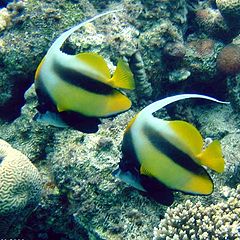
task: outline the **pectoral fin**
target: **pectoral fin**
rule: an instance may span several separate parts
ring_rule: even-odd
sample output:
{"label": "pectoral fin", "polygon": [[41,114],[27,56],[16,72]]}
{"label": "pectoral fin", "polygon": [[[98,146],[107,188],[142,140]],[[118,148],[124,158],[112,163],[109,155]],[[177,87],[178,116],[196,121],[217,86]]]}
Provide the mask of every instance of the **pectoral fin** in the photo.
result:
{"label": "pectoral fin", "polygon": [[146,191],[143,187],[140,182],[139,176],[135,174],[135,176],[132,172],[128,171],[123,171],[119,168],[112,173],[114,177],[118,178],[124,182],[137,189],[141,191]]}
{"label": "pectoral fin", "polygon": [[142,165],[141,164],[140,170],[140,174],[143,175],[147,176],[152,177],[152,174]]}
{"label": "pectoral fin", "polygon": [[222,152],[220,142],[216,140],[215,140],[211,143],[210,143],[208,147],[203,151],[199,154],[197,156],[198,161],[199,159],[200,164],[206,166],[215,171],[219,173],[223,172],[224,170],[224,160],[222,156]]}
{"label": "pectoral fin", "polygon": [[50,112],[51,111],[46,111],[46,113],[38,113],[34,116],[33,120],[38,121],[36,122],[41,122],[41,123],[53,126],[62,128],[69,127],[69,125],[63,121],[63,120],[58,113]]}

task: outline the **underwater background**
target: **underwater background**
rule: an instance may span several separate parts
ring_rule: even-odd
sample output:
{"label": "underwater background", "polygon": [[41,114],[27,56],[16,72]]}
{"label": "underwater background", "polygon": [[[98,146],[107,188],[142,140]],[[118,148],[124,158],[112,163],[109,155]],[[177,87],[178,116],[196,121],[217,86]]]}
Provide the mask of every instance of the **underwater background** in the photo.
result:
{"label": "underwater background", "polygon": [[[107,239],[156,239],[240,239],[240,117],[240,0],[140,0],[105,1],[83,0],[46,0],[40,1],[26,0],[24,1],[0,1],[0,173],[0,238],[33,239]],[[216,139],[220,140],[225,161],[225,171],[220,174],[208,170],[214,182],[214,192],[207,196],[189,195],[174,191],[175,201],[170,207],[162,205],[112,176],[112,172],[117,168],[121,157],[121,144],[124,132],[129,121],[144,107],[156,100],[181,93],[196,93],[211,96],[223,101],[230,101],[230,105],[225,105],[196,100],[186,100],[178,102],[160,113],[159,117],[166,119],[180,119],[192,123],[201,133],[204,139]],[[39,64],[56,38],[65,30],[99,13],[113,9],[123,9],[122,11],[100,18],[86,25],[71,35],[67,40],[62,50],[70,54],[82,52],[94,52],[103,56],[112,72],[119,58],[123,58],[127,60],[134,75],[136,87],[135,91],[125,91],[133,104],[131,109],[114,117],[100,119],[99,132],[88,134],[69,128],[59,128],[38,123],[32,119],[37,112],[37,98],[34,87],[34,75]]]}

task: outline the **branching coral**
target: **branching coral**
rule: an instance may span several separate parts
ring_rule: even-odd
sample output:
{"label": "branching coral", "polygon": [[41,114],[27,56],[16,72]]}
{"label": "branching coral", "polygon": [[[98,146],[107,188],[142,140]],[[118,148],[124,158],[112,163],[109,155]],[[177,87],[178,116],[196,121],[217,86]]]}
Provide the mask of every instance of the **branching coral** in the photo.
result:
{"label": "branching coral", "polygon": [[211,204],[210,206],[203,206],[199,201],[195,204],[188,200],[182,205],[181,204],[174,208],[169,208],[165,214],[165,218],[161,221],[159,227],[154,229],[154,240],[159,240],[164,239],[168,240],[172,239],[176,240],[178,239],[184,240],[195,239],[193,240],[210,239],[214,240],[221,239],[239,239],[240,233],[240,222],[239,218],[240,212],[240,186],[239,184],[236,190],[230,190],[226,189],[224,193],[229,199],[226,201],[215,204]]}
{"label": "branching coral", "polygon": [[[24,9],[24,1],[14,1],[13,3],[9,3],[7,7],[8,8],[4,8],[0,9],[0,32],[4,30],[10,25],[11,25],[12,18],[17,15]],[[0,0],[0,8],[2,2]],[[7,2],[9,1],[5,1],[7,6]],[[3,2],[4,4],[4,1]]]}
{"label": "branching coral", "polygon": [[12,238],[18,235],[22,225],[31,211],[36,207],[41,197],[42,185],[41,179],[39,173],[37,169],[30,161],[27,157],[17,150],[13,149],[6,141],[0,140],[0,238],[10,237]]}
{"label": "branching coral", "polygon": [[0,10],[0,32],[4,30],[10,22],[11,20],[10,14],[9,13],[6,8],[4,8]]}

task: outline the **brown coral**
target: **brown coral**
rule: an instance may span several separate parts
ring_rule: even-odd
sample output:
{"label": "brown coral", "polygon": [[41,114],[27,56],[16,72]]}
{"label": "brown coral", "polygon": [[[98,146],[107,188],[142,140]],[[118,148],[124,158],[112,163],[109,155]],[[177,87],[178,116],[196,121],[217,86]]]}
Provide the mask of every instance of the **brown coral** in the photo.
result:
{"label": "brown coral", "polygon": [[195,12],[195,21],[196,23],[203,32],[211,36],[216,37],[222,39],[224,39],[232,36],[233,34],[230,30],[229,26],[227,25],[225,20],[218,10],[217,9],[213,9],[209,7],[210,8],[200,9]]}
{"label": "brown coral", "polygon": [[205,56],[209,55],[213,53],[214,49],[215,42],[211,39],[200,39],[198,40],[197,40],[189,42],[188,46],[197,52],[197,54],[201,56]]}
{"label": "brown coral", "polygon": [[220,52],[217,57],[217,67],[220,72],[227,74],[234,75],[240,72],[240,48],[238,45],[232,44],[228,44],[230,45],[225,46]]}

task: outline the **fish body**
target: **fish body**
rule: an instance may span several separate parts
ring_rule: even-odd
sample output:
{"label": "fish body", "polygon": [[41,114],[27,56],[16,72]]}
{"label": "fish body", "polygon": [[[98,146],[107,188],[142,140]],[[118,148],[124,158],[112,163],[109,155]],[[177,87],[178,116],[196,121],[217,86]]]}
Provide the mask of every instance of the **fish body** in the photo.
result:
{"label": "fish body", "polygon": [[198,130],[192,125],[184,121],[168,121],[156,118],[152,114],[156,111],[178,100],[190,98],[201,98],[221,103],[225,103],[204,95],[192,94],[182,94],[160,100],[151,104],[138,113],[130,122],[125,132],[122,145],[122,149],[123,157],[119,165],[119,169],[114,172],[114,175],[133,186],[142,191],[149,192],[157,197],[161,194],[161,189],[168,195],[171,205],[173,198],[169,190],[183,191],[181,192],[192,194],[207,195],[212,193],[214,186],[211,178],[203,166],[205,166],[220,173],[224,171],[224,161],[222,154],[220,143],[216,140],[210,143],[208,147],[204,150],[204,142],[202,137]]}
{"label": "fish body", "polygon": [[112,77],[105,59],[96,53],[80,53],[76,55],[70,55],[65,53],[60,50],[65,40],[75,31],[84,25],[102,16],[118,11],[114,10],[96,16],[70,29],[59,36],[50,48],[38,67],[35,76],[35,87],[38,97],[41,112],[51,111],[59,113],[66,112],[70,112],[77,113],[87,118],[100,117],[108,117],[126,111],[131,107],[130,99],[117,89],[135,89],[133,75],[127,63],[120,59]]}

